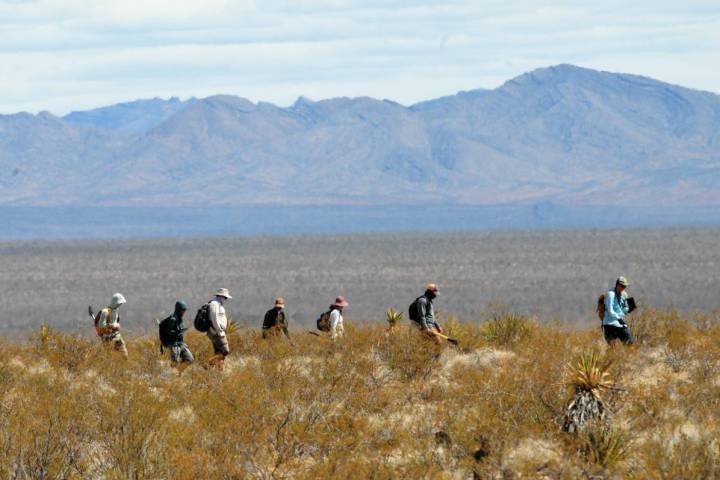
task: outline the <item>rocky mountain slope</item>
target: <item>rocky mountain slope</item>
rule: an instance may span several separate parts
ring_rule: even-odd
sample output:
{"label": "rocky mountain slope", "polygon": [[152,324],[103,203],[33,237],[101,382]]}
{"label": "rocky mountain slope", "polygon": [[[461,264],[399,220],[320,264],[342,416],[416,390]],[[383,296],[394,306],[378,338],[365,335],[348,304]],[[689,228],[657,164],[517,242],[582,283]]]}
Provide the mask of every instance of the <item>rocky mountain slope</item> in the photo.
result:
{"label": "rocky mountain slope", "polygon": [[720,203],[720,95],[696,91],[637,76],[594,71],[566,64],[526,73],[493,90],[476,90],[409,106],[368,98],[339,98],[317,101],[301,98],[289,108],[224,95],[198,99],[142,100],[60,117],[44,112],[34,116],[26,113],[0,116],[0,205],[103,205],[188,206],[265,204],[462,204],[555,203],[666,206],[706,206]]}

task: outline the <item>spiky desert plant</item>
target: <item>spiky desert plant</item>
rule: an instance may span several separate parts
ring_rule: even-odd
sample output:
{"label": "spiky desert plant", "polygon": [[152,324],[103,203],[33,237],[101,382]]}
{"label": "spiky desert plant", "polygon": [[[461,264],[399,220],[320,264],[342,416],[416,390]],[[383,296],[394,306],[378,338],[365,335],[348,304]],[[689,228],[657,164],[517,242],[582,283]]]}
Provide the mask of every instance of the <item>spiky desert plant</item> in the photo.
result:
{"label": "spiky desert plant", "polygon": [[589,429],[584,440],[585,446],[584,450],[589,460],[605,468],[612,467],[625,460],[629,452],[632,439],[630,435],[622,430],[614,427],[604,426]]}
{"label": "spiky desert plant", "polygon": [[571,433],[585,431],[588,425],[605,422],[607,415],[607,411],[601,395],[603,391],[614,388],[614,383],[610,378],[609,370],[612,362],[608,359],[604,359],[598,350],[593,349],[582,352],[576,363],[570,365],[568,369],[569,384],[574,390],[574,396],[567,408],[563,425],[563,430]]}
{"label": "spiky desert plant", "polygon": [[386,313],[386,319],[389,325],[389,328],[391,332],[395,331],[398,325],[403,318],[403,313],[394,309],[395,308],[390,308]]}

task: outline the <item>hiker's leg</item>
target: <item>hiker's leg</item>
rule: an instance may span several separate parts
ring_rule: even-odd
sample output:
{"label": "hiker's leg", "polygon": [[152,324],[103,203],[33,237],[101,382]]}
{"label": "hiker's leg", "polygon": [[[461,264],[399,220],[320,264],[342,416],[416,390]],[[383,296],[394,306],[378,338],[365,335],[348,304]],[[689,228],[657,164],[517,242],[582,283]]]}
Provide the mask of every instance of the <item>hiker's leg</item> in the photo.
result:
{"label": "hiker's leg", "polygon": [[181,349],[180,358],[181,362],[188,364],[188,365],[194,362],[194,358],[187,345],[183,344]]}
{"label": "hiker's leg", "polygon": [[616,328],[612,326],[607,325],[603,325],[603,329],[605,340],[607,344],[611,344],[616,338],[617,340]]}
{"label": "hiker's leg", "polygon": [[114,349],[122,354],[126,360],[128,357],[128,350],[127,350],[125,342],[120,333],[117,333],[114,337],[113,339]]}
{"label": "hiker's leg", "polygon": [[626,345],[633,345],[635,342],[634,336],[633,336],[631,331],[630,331],[629,327],[624,327],[626,328],[621,329],[621,333],[619,337],[622,342]]}

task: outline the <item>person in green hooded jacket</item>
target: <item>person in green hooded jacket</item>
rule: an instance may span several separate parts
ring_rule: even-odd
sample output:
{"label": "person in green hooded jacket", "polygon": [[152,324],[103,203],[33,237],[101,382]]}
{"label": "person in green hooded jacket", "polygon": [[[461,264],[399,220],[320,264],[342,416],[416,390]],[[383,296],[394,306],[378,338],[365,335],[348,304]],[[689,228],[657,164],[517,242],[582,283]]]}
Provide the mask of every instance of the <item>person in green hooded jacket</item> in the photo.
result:
{"label": "person in green hooded jacket", "polygon": [[181,372],[193,362],[194,358],[188,346],[184,341],[184,333],[188,328],[184,327],[183,318],[188,308],[187,303],[182,300],[178,300],[175,305],[174,314],[160,322],[160,330],[161,350],[166,346],[170,351],[172,364]]}

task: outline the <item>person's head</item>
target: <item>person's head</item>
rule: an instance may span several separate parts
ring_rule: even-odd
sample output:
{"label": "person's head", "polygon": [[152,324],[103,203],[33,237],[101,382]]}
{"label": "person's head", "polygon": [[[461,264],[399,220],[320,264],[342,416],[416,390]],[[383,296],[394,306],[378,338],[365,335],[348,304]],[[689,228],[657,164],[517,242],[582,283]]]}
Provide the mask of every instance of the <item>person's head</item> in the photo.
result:
{"label": "person's head", "polygon": [[126,303],[126,299],[123,295],[119,293],[115,293],[112,297],[110,307],[114,309],[116,309]]}
{"label": "person's head", "polygon": [[439,289],[435,283],[429,283],[426,287],[425,295],[430,298],[433,299],[437,297],[439,293]]}
{"label": "person's head", "polygon": [[626,289],[629,285],[629,282],[627,278],[623,276],[621,276],[617,278],[615,287],[617,292],[621,293],[626,290]]}
{"label": "person's head", "polygon": [[336,298],[336,299],[334,303],[329,307],[332,309],[336,309],[341,311],[345,308],[349,306],[349,304],[342,295],[341,295]]}
{"label": "person's head", "polygon": [[183,317],[188,308],[188,307],[186,302],[182,300],[178,300],[175,305],[175,309],[174,311],[175,315],[179,318]]}
{"label": "person's head", "polygon": [[282,297],[278,297],[275,301],[274,308],[281,310],[285,308],[285,302],[283,298]]}
{"label": "person's head", "polygon": [[222,305],[226,301],[233,298],[232,297],[227,288],[220,288],[216,293],[216,298]]}

